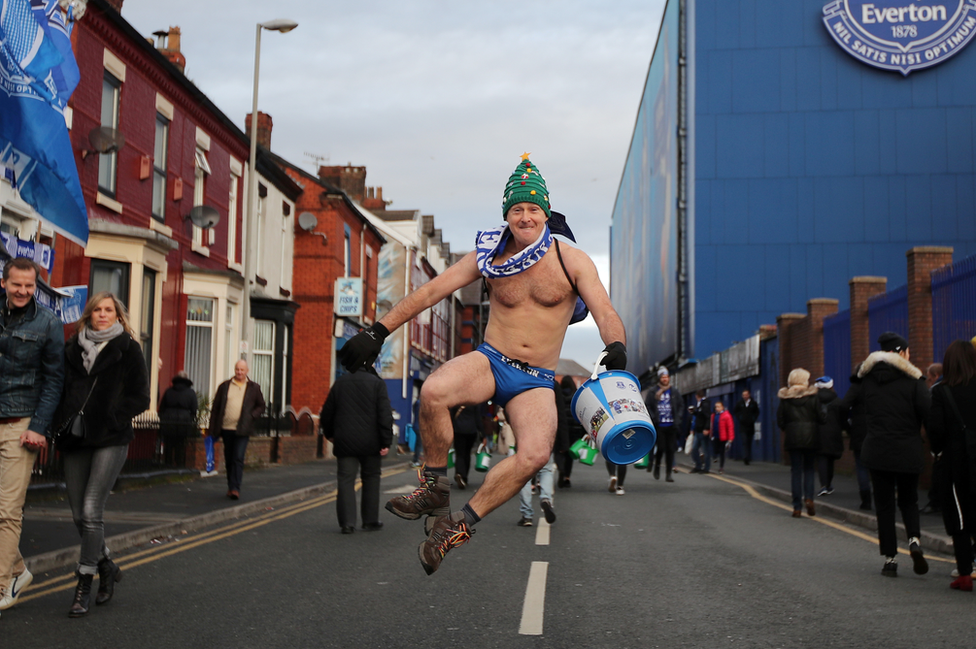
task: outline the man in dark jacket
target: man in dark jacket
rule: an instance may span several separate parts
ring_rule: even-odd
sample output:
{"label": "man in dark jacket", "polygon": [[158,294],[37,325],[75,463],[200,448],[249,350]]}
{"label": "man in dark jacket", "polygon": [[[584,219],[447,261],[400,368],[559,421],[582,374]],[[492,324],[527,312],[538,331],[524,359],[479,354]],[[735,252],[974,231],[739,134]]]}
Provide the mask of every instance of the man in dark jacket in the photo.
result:
{"label": "man in dark jacket", "polygon": [[652,468],[649,462],[648,470],[653,470],[654,479],[659,479],[662,456],[665,460],[667,482],[673,482],[672,472],[675,456],[677,433],[681,428],[685,410],[683,400],[678,390],[672,388],[670,384],[670,375],[668,369],[662,366],[658,371],[658,386],[649,393],[645,404],[647,408],[658,435],[657,446]]}
{"label": "man in dark jacket", "polygon": [[751,391],[745,390],[741,394],[742,397],[736,404],[733,409],[733,414],[739,424],[739,432],[742,436],[743,452],[744,465],[749,465],[752,457],[752,446],[755,434],[755,424],[759,417],[760,413],[759,406],[751,397]]}
{"label": "man in dark jacket", "polygon": [[385,382],[377,376],[371,365],[342,375],[333,385],[320,413],[320,428],[326,438],[333,443],[333,453],[337,459],[338,494],[336,511],[342,534],[354,533],[356,520],[355,481],[358,467],[361,476],[362,486],[361,513],[364,531],[378,531],[384,526],[379,520],[379,496],[382,457],[386,456],[393,439],[392,424],[392,410]]}
{"label": "man in dark jacket", "polygon": [[929,569],[920,546],[920,526],[917,491],[919,475],[923,469],[923,447],[921,428],[931,406],[931,395],[921,371],[911,364],[908,342],[897,334],[888,331],[877,339],[882,351],[869,354],[857,372],[861,382],[853,405],[864,404],[867,427],[860,458],[871,473],[877,516],[880,551],[886,560],[881,574],[892,577],[897,576],[897,540],[895,522],[896,490],[898,507],[901,511],[909,542],[909,549],[916,574],[924,574]]}
{"label": "man in dark jacket", "polygon": [[694,437],[692,448],[692,457],[696,463],[690,473],[709,473],[711,462],[711,401],[706,398],[704,390],[698,389],[695,394],[695,404],[690,406],[688,410],[692,417],[692,433]]}
{"label": "man in dark jacket", "polygon": [[186,448],[186,437],[197,436],[196,426],[198,405],[196,393],[192,388],[192,383],[185,371],[181,371],[171,380],[171,387],[166,390],[159,404],[160,434],[163,440],[164,450],[164,462],[169,465],[181,467],[185,466]]}
{"label": "man in dark jacket", "polygon": [[242,359],[235,364],[234,378],[224,382],[218,387],[212,406],[208,434],[215,438],[220,437],[224,445],[224,455],[228,486],[227,496],[234,500],[239,500],[245,455],[250,436],[254,431],[254,421],[264,413],[266,405],[260,386],[247,378],[249,369],[246,361]]}
{"label": "man in dark jacket", "polygon": [[0,601],[5,609],[12,606],[32,579],[19,550],[24,504],[33,466],[39,451],[47,446],[47,434],[61,395],[64,378],[64,335],[61,323],[51,311],[39,305],[34,298],[39,273],[37,265],[30,260],[19,258],[8,261],[3,270],[0,299],[0,386],[0,478],[4,487],[0,491]]}

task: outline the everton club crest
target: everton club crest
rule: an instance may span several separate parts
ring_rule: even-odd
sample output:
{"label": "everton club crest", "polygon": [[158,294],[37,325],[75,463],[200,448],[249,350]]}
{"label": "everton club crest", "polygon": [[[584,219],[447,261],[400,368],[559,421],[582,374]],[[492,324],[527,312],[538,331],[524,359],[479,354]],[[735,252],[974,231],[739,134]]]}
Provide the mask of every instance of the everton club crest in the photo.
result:
{"label": "everton club crest", "polygon": [[910,72],[939,64],[961,51],[976,36],[976,0],[838,0],[834,0],[823,6],[824,22],[830,34],[838,44],[852,56],[866,64],[879,68],[898,71],[907,76]]}

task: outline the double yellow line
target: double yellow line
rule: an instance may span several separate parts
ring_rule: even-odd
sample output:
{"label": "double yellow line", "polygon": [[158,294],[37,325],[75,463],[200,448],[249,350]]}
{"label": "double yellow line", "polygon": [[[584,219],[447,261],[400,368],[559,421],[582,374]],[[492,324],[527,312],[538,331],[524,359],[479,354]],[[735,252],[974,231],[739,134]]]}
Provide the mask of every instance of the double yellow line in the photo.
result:
{"label": "double yellow line", "polygon": [[[260,514],[253,518],[238,521],[194,536],[186,542],[177,541],[178,545],[153,547],[124,556],[116,561],[119,566],[125,568],[133,568],[245,532],[322,506],[334,502],[337,496],[337,489],[326,494],[282,508]],[[69,574],[39,583],[34,582],[27,593],[20,598],[21,601],[31,601],[54,593],[68,591],[75,587],[75,574]],[[384,477],[396,475],[407,470],[406,468],[397,468],[384,473]],[[360,488],[361,482],[357,480],[356,489]]]}
{"label": "double yellow line", "polygon": [[[792,512],[792,507],[762,495],[753,487],[737,480],[720,475],[710,474],[710,477],[741,488],[749,494],[752,498],[786,511]],[[847,526],[827,519],[821,516],[809,518],[808,519],[877,545],[879,541],[876,537],[851,528]],[[926,555],[926,560],[955,564],[955,560]],[[898,552],[906,555],[910,553],[906,550],[899,547]]]}

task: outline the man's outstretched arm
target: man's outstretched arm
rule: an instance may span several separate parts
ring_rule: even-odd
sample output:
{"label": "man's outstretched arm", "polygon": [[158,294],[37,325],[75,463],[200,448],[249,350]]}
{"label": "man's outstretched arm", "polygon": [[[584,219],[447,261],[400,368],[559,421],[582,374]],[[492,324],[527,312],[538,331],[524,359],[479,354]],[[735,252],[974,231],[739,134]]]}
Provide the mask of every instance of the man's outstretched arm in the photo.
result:
{"label": "man's outstretched arm", "polygon": [[606,348],[607,355],[603,364],[609,369],[626,369],[626,334],[624,326],[613,306],[592,260],[583,251],[577,251],[576,278],[580,295],[595,320]]}
{"label": "man's outstretched arm", "polygon": [[403,298],[375,324],[360,332],[346,343],[338,354],[340,362],[350,371],[374,362],[382,347],[383,341],[390,333],[428,308],[432,307],[455,291],[477,280],[480,276],[477,266],[475,253],[471,252],[442,273]]}

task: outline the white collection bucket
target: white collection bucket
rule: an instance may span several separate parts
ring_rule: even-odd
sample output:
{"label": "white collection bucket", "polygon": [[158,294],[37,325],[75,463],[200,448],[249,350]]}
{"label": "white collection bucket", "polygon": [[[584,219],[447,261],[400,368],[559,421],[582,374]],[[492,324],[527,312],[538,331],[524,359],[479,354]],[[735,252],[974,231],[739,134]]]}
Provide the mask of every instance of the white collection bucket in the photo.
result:
{"label": "white collection bucket", "polygon": [[622,465],[634,463],[640,460],[654,448],[656,441],[656,433],[640,393],[639,383],[633,374],[620,370],[598,372],[605,353],[599,358],[591,378],[582,384],[572,399],[571,406],[574,416],[587,432],[605,458],[612,463]]}

